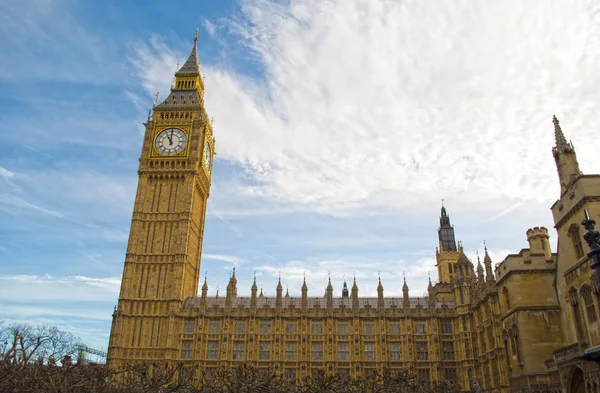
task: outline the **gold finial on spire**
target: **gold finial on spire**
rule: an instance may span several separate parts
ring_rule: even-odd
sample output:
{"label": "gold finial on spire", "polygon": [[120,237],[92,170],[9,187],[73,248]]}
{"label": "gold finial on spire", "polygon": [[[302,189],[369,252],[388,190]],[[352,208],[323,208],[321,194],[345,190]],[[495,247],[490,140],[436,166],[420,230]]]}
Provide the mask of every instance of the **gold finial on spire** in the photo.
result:
{"label": "gold finial on spire", "polygon": [[158,104],[159,92],[157,92],[155,96],[154,106],[155,108]]}
{"label": "gold finial on spire", "polygon": [[199,36],[199,30],[197,27],[195,32],[194,39],[194,43],[197,43]]}
{"label": "gold finial on spire", "polygon": [[176,73],[179,69],[180,65],[180,61],[178,60],[176,67]]}

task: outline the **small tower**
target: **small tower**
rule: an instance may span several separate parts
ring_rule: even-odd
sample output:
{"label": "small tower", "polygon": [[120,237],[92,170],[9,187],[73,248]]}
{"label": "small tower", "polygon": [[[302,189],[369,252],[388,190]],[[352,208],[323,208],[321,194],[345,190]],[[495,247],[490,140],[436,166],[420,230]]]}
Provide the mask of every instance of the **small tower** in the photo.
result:
{"label": "small tower", "polygon": [[486,282],[493,283],[495,282],[495,278],[493,272],[492,261],[488,253],[487,246],[484,242],[484,247],[485,253],[484,258],[484,262],[486,274]]}
{"label": "small tower", "polygon": [[480,260],[479,254],[477,252],[477,259],[478,261],[477,270],[478,284],[482,287],[485,281],[484,278],[484,270]]}
{"label": "small tower", "polygon": [[439,248],[441,252],[446,251],[457,251],[456,241],[455,240],[454,227],[450,223],[450,219],[447,213],[446,209],[442,203],[440,218],[440,226],[438,229],[439,244]]}
{"label": "small tower", "polygon": [[442,204],[439,222],[440,224],[438,231],[439,245],[436,251],[436,266],[438,269],[438,279],[440,283],[450,283],[456,273],[456,264],[459,254],[459,248],[455,239],[455,235],[454,228],[451,224],[445,206]]}
{"label": "small tower", "polygon": [[554,115],[553,120],[554,125],[556,146],[552,150],[556,165],[561,187],[561,195],[565,192],[570,185],[581,173],[574,148],[571,142],[567,143],[566,139],[563,133],[558,120]]}
{"label": "small tower", "polygon": [[281,279],[279,276],[278,284],[276,290],[276,308],[281,308],[282,306],[282,288]]}
{"label": "small tower", "polygon": [[409,292],[408,284],[407,286],[405,275],[404,277],[404,281],[402,289],[403,291],[403,306],[405,310],[405,311],[410,309]]}
{"label": "small tower", "polygon": [[529,245],[531,255],[544,255],[545,259],[548,260],[552,259],[548,233],[547,228],[543,227],[535,227],[527,230],[527,238]]}
{"label": "small tower", "polygon": [[330,278],[329,276],[328,284],[326,288],[326,294],[325,292],[326,298],[326,303],[328,308],[332,308],[333,306],[333,289]]}
{"label": "small tower", "polygon": [[304,276],[303,284],[301,290],[302,295],[301,306],[305,310],[308,306],[307,293],[308,291],[305,277]]}
{"label": "small tower", "polygon": [[428,282],[428,290],[427,288],[428,294],[428,299],[429,307],[431,310],[435,309],[435,300],[434,287],[431,281],[431,279],[429,275]]}
{"label": "small tower", "polygon": [[380,277],[379,276],[377,289],[378,297],[378,308],[381,312],[384,308],[384,293],[383,288]]}
{"label": "small tower", "polygon": [[343,285],[342,294],[342,298],[347,298],[349,297],[349,293],[347,285],[346,280],[344,280]]}
{"label": "small tower", "polygon": [[201,303],[203,307],[206,307],[207,303],[208,289],[207,279],[207,275],[205,272],[205,278],[204,283],[201,290]]}
{"label": "small tower", "polygon": [[254,275],[254,279],[253,282],[251,289],[251,309],[255,310],[257,306],[257,292],[258,288],[256,282],[256,275]]}
{"label": "small tower", "polygon": [[355,276],[354,279],[353,285],[351,291],[352,303],[352,307],[353,311],[357,312],[359,310],[359,306],[358,293],[359,292]]}

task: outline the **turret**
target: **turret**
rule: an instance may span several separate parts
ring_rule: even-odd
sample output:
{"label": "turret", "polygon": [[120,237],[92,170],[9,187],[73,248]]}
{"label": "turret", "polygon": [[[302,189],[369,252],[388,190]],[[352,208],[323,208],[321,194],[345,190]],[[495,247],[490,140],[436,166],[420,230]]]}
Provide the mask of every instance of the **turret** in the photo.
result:
{"label": "turret", "polygon": [[352,307],[354,311],[358,311],[359,307],[358,292],[358,287],[356,282],[356,278],[354,276],[354,280],[353,285],[351,291],[352,303]]}
{"label": "turret", "polygon": [[206,307],[207,303],[208,288],[207,279],[207,275],[205,272],[205,278],[204,283],[201,290],[201,302],[202,306]]}
{"label": "turret", "polygon": [[302,294],[301,307],[305,310],[308,306],[307,293],[308,291],[305,277],[304,276],[303,284],[301,290]]}
{"label": "turret", "polygon": [[383,288],[380,277],[379,277],[377,289],[378,297],[378,308],[379,310],[383,310],[384,308],[384,297]]}
{"label": "turret", "polygon": [[257,294],[258,288],[256,282],[256,275],[254,275],[254,280],[251,289],[251,307],[252,309],[256,309],[257,303]]}
{"label": "turret", "polygon": [[442,203],[440,218],[440,227],[438,228],[438,232],[439,244],[440,252],[449,251],[453,252],[457,251],[457,248],[455,239],[454,228],[450,223],[450,219],[447,213],[446,209]]}
{"label": "turret", "polygon": [[325,294],[326,296],[326,301],[328,309],[333,307],[333,289],[330,278],[329,277],[328,283]]}
{"label": "turret", "polygon": [[555,140],[556,144],[553,148],[552,151],[555,161],[561,187],[561,195],[566,191],[569,186],[581,173],[577,160],[575,150],[571,142],[567,143],[557,118],[553,115],[553,119],[555,134]]}
{"label": "turret", "polygon": [[434,287],[431,281],[431,279],[429,276],[428,281],[428,290],[427,288],[428,294],[428,299],[429,307],[432,311],[435,307],[435,296],[433,292],[434,291]]}
{"label": "turret", "polygon": [[282,306],[282,286],[280,277],[279,276],[278,284],[276,290],[276,308],[281,308]]}
{"label": "turret", "polygon": [[492,261],[488,253],[487,247],[485,244],[484,250],[485,248],[484,262],[486,274],[486,282],[490,282],[491,283],[495,282],[495,278],[493,272]]}
{"label": "turret", "polygon": [[548,230],[544,227],[535,227],[528,229],[527,234],[527,238],[531,254],[543,254],[546,260],[551,260],[551,250],[550,248]]}
{"label": "turret", "polygon": [[478,284],[482,287],[485,281],[484,276],[484,270],[480,260],[479,255],[477,255],[478,264],[477,269]]}
{"label": "turret", "polygon": [[349,297],[349,293],[346,281],[345,279],[343,283],[342,296],[343,298],[347,298]]}
{"label": "turret", "polygon": [[402,289],[403,291],[403,306],[405,310],[408,310],[410,308],[409,295],[409,291],[408,284],[407,286],[405,275],[404,277],[404,281]]}

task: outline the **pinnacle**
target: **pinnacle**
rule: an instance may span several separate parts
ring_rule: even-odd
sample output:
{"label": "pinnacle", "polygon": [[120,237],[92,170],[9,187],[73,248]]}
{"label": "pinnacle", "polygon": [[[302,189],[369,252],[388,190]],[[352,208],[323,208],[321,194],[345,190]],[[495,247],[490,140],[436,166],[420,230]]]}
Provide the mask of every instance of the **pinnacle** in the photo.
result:
{"label": "pinnacle", "polygon": [[559,121],[556,116],[553,116],[553,120],[555,133],[555,138],[556,144],[555,149],[559,152],[563,152],[568,148],[568,144],[560,126]]}
{"label": "pinnacle", "polygon": [[198,62],[197,51],[198,33],[198,29],[195,35],[193,47],[191,52],[188,58],[181,68],[175,73],[175,76],[182,76],[186,75],[190,76],[200,76],[200,67]]}

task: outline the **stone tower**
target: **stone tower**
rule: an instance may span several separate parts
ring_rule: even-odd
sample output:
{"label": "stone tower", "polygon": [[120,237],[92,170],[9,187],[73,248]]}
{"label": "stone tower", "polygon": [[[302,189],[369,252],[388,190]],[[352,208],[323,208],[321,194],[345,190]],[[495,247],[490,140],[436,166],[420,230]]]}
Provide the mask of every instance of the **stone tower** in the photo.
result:
{"label": "stone tower", "polygon": [[160,103],[156,103],[145,125],[145,131],[138,173],[139,178],[118,304],[114,312],[108,351],[108,365],[118,367],[127,359],[170,359],[176,355],[175,343],[171,341],[174,326],[173,313],[179,311],[185,297],[197,296],[206,208],[209,195],[215,142],[211,125],[204,107],[204,88],[197,57],[197,32],[191,53],[182,67],[177,70],[169,96]]}
{"label": "stone tower", "polygon": [[459,255],[455,238],[454,228],[450,223],[450,219],[445,208],[442,204],[440,218],[440,225],[438,232],[439,246],[436,251],[436,266],[438,269],[438,280],[442,283],[449,283],[454,277],[456,273],[457,263]]}

